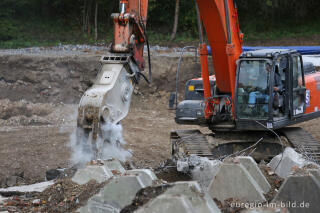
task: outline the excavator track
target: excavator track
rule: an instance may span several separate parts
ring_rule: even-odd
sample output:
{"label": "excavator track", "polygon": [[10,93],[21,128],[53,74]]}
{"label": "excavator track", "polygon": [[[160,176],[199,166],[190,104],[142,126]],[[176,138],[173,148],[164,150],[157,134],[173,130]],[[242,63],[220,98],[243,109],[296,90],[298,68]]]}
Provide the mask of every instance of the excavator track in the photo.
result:
{"label": "excavator track", "polygon": [[320,163],[320,143],[311,136],[308,132],[303,129],[299,127],[287,127],[289,128],[284,128],[280,130],[281,132],[288,140],[297,151],[304,155],[304,157],[311,161],[318,163]]}
{"label": "excavator track", "polygon": [[179,130],[175,131],[172,131],[171,133],[172,151],[172,155],[178,157],[185,157],[191,155],[199,155],[197,156],[212,158],[212,153],[208,142],[205,135],[203,134],[198,130]]}
{"label": "excavator track", "polygon": [[[250,153],[254,148],[254,152],[252,156],[258,160],[267,160],[280,153],[281,150],[281,146],[274,137],[270,136],[267,132],[263,132],[258,136],[254,134],[250,133],[246,134],[241,132],[228,132],[220,133],[204,134],[198,130],[179,130],[171,132],[172,156],[176,159],[187,157],[192,155],[196,155],[202,157],[206,157],[210,159],[222,159],[227,156],[240,152],[243,150],[246,150],[246,152],[241,154]],[[263,139],[264,143],[260,143],[252,148],[249,147],[254,144],[258,141],[262,141]]]}
{"label": "excavator track", "polygon": [[[248,153],[257,160],[269,160],[276,155],[281,153],[283,151],[283,147],[289,146],[296,149],[299,153],[303,154],[305,158],[316,163],[320,163],[320,143],[313,138],[308,132],[299,127],[287,127],[289,128],[284,128],[277,131],[279,135],[286,140],[279,141],[276,136],[267,131],[261,132],[230,132],[211,134],[204,134],[197,130],[179,130],[171,132],[172,156],[177,159],[193,155],[196,155],[202,157],[206,157],[210,159],[222,159],[227,156],[242,154],[246,155]],[[258,141],[260,137],[262,142],[251,148],[250,147]],[[246,150],[245,153],[241,151]]]}

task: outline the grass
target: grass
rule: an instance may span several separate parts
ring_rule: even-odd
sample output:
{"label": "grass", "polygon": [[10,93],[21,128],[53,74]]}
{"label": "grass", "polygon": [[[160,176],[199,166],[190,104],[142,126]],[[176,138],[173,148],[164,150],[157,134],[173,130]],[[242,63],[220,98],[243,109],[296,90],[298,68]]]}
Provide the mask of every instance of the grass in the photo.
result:
{"label": "grass", "polygon": [[314,22],[296,23],[283,23],[276,25],[274,24],[270,26],[266,26],[261,23],[253,23],[243,26],[242,29],[245,33],[245,41],[264,40],[274,40],[286,38],[306,38],[311,37],[315,35],[320,35],[320,26],[319,21],[312,21]]}
{"label": "grass", "polygon": [[[107,44],[111,42],[113,34],[110,26],[108,31],[106,26],[99,26],[99,40],[97,41],[93,40],[93,35],[89,36],[83,32],[77,23],[63,23],[60,21],[45,20],[17,21],[11,21],[15,30],[11,40],[2,41],[0,39],[0,48],[10,49],[13,48],[22,48],[36,46],[55,46],[61,44],[90,44],[103,43]],[[285,24],[273,26],[265,26],[262,24],[256,23],[252,23],[242,26],[242,30],[245,34],[245,42],[256,41],[256,40],[267,41],[265,40],[276,41],[277,39],[296,38],[306,38],[311,37],[314,35],[320,35],[320,26],[319,22],[315,21],[307,24]],[[175,40],[170,42],[170,33],[166,33],[158,32],[156,28],[147,30],[148,36],[151,45],[172,46],[181,46],[199,43],[198,42],[198,36],[188,32],[178,32]]]}

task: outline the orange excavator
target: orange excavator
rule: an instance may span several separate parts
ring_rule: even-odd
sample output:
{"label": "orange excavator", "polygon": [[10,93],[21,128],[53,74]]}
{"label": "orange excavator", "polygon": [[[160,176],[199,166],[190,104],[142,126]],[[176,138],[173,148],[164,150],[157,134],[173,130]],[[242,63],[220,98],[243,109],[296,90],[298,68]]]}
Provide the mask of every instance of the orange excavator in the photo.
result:
{"label": "orange excavator", "polygon": [[[237,9],[234,0],[196,0],[200,44],[198,49],[201,65],[201,78],[190,80],[186,86],[186,99],[176,106],[176,123],[181,124],[197,125],[209,127],[210,133],[204,134],[198,130],[180,130],[171,132],[172,151],[173,157],[180,158],[195,155],[217,159],[246,151],[258,160],[270,158],[282,151],[284,146],[293,146],[315,161],[320,161],[320,152],[319,143],[301,128],[288,126],[309,120],[320,116],[320,100],[318,96],[320,92],[320,74],[312,71],[305,72],[301,54],[293,50],[270,49],[242,52],[243,35],[239,28]],[[134,84],[138,83],[141,76],[151,83],[151,66],[149,66],[149,79],[142,72],[144,68],[143,51],[145,41],[149,50],[148,40],[146,34],[146,25],[148,0],[120,0],[120,13],[112,14],[114,25],[114,40],[109,54],[102,57],[101,62],[102,66],[95,83],[83,96],[79,104],[78,119],[78,126],[93,145],[101,132],[101,125],[108,122],[117,123],[127,115],[130,105],[131,96]],[[211,50],[214,72],[215,76],[209,76],[207,46],[204,42],[202,26],[204,26]],[[98,147],[94,146],[98,152]]]}

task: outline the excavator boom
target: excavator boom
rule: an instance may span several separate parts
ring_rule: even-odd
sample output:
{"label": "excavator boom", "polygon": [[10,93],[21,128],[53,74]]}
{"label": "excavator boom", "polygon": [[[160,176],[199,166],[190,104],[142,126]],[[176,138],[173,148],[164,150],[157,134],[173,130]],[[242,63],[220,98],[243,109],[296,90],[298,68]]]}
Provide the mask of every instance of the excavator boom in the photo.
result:
{"label": "excavator boom", "polygon": [[[240,31],[238,21],[237,9],[233,0],[196,0],[197,4],[202,22],[203,22],[212,51],[212,58],[216,80],[216,86],[220,93],[226,94],[230,96],[231,100],[234,100],[234,90],[236,71],[236,63],[242,51],[243,34]],[[210,90],[210,84],[208,71],[207,54],[206,45],[201,44],[200,49],[201,67],[204,92],[206,102],[205,113],[205,118],[209,119],[218,111],[215,107],[215,105],[220,105],[221,98],[217,97],[213,99]],[[233,110],[234,103],[231,103]]]}

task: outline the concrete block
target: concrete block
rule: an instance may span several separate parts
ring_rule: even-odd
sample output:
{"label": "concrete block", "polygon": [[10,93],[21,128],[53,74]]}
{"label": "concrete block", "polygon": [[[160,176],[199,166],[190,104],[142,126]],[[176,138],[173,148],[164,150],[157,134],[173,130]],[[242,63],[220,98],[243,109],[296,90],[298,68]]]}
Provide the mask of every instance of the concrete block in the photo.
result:
{"label": "concrete block", "polygon": [[271,187],[265,176],[263,174],[257,164],[252,157],[244,156],[240,156],[235,158],[235,160],[240,162],[246,169],[257,183],[260,186],[264,193],[268,193],[270,191]]}
{"label": "concrete block", "polygon": [[7,198],[3,197],[0,195],[0,205],[2,205],[3,204],[6,199],[7,201]]}
{"label": "concrete block", "polygon": [[284,152],[276,156],[272,159],[268,165],[269,166],[274,170],[277,175],[283,178],[287,178],[292,172],[292,168],[295,167],[301,168],[305,166],[306,165],[311,164],[311,162],[306,161],[301,154],[297,153],[293,148],[287,147]]}
{"label": "concrete block", "polygon": [[194,180],[198,182],[202,188],[206,190],[208,187],[213,178],[215,177],[219,170],[221,166],[222,162],[217,160],[210,160],[206,158],[203,158],[202,162],[194,168],[191,172],[192,176],[192,180]]}
{"label": "concrete block", "polygon": [[116,173],[122,174],[126,172],[126,171],[122,165],[119,160],[115,159],[111,159],[107,160],[104,160],[103,162],[105,167],[106,167],[114,174],[118,174]]}
{"label": "concrete block", "polygon": [[189,182],[177,182],[173,184],[165,192],[138,209],[135,213],[168,213],[187,212],[191,212],[198,213],[196,212],[207,213],[220,213],[220,211],[212,199],[206,192],[202,190],[198,183],[194,181]]}
{"label": "concrete block", "polygon": [[100,183],[101,183],[107,180],[113,176],[113,173],[109,170],[107,166],[103,165],[89,165],[84,168],[78,169],[74,176],[73,175],[72,181],[80,185],[88,183],[91,180],[95,180]]}
{"label": "concrete block", "polygon": [[194,212],[191,204],[186,196],[182,195],[178,197],[171,195],[161,195],[156,198],[156,199],[152,200],[149,202],[144,206],[135,211],[135,213],[173,213],[184,212],[189,213]]}
{"label": "concrete block", "polygon": [[272,202],[281,204],[285,205],[289,209],[290,213],[312,213],[319,212],[320,204],[320,181],[313,175],[306,175],[302,176],[295,175],[293,176],[289,176],[280,187],[279,191]]}
{"label": "concrete block", "polygon": [[30,185],[17,186],[5,188],[0,188],[0,192],[26,192],[24,193],[31,192],[42,192],[49,187],[54,184],[54,181],[49,181],[45,182],[42,182]]}
{"label": "concrete block", "polygon": [[311,176],[312,174],[316,180],[317,179],[318,182],[320,182],[320,170],[316,169],[309,169],[307,170]]}
{"label": "concrete block", "polygon": [[148,186],[152,185],[153,181],[157,180],[158,179],[157,177],[151,170],[147,169],[136,169],[134,170],[129,170],[128,169],[127,174],[131,175],[135,175],[139,176],[140,179],[142,179],[142,184],[145,185],[143,188],[147,186]]}
{"label": "concrete block", "polygon": [[220,168],[217,174],[213,179],[208,187],[208,191],[211,197],[220,200],[218,201],[223,201],[229,198],[238,199],[243,201],[254,202],[262,202],[266,201],[266,199],[261,188],[250,174],[245,168],[242,164],[229,164],[223,163]]}
{"label": "concrete block", "polygon": [[90,198],[86,206],[79,209],[78,212],[85,213],[108,212],[112,213],[116,212],[120,212],[120,210],[131,203],[135,196],[138,191],[143,188],[151,185],[153,180],[151,176],[147,175],[148,172],[144,171],[145,172],[140,172],[136,171],[136,174],[126,174],[122,176],[116,176],[111,179],[99,193]]}

